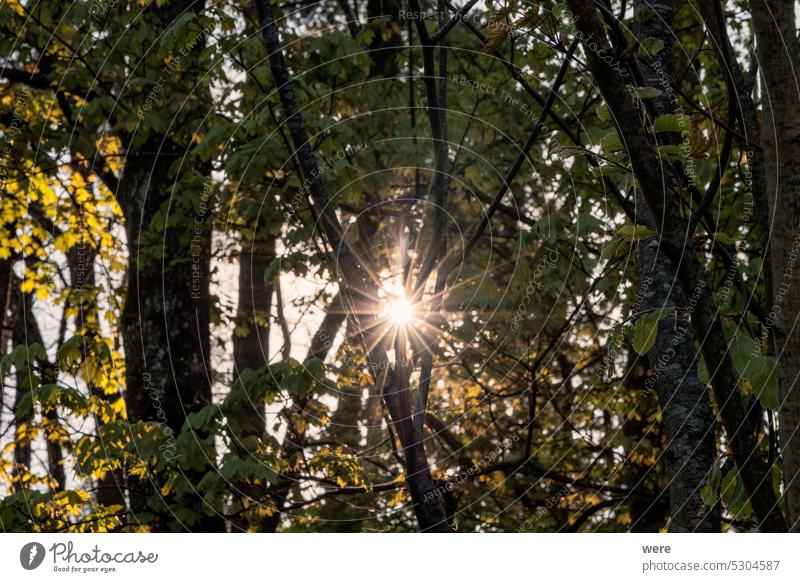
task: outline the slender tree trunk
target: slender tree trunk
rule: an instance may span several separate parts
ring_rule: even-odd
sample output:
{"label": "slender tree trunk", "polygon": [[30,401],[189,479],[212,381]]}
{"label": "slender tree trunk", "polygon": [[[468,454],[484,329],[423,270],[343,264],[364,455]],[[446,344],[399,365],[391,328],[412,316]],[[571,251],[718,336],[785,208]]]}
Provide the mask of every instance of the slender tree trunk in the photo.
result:
{"label": "slender tree trunk", "polygon": [[[2,259],[0,262],[0,360],[5,357],[10,342],[13,334],[13,320],[10,310],[11,308],[13,263],[11,259]],[[3,409],[4,401],[4,392],[0,385],[0,409]]]}
{"label": "slender tree trunk", "polygon": [[[75,323],[76,334],[81,334],[92,339],[97,339],[99,322],[97,306],[93,296],[80,292],[95,288],[96,282],[94,264],[97,252],[87,242],[82,240],[70,249],[67,255],[67,262],[70,275],[70,294],[68,298],[69,306],[76,310]],[[102,477],[98,478],[96,488],[96,498],[98,503],[105,506],[118,505],[125,506],[124,483],[124,474],[121,468],[108,470]],[[99,387],[90,383],[88,387],[90,393],[106,401],[110,401],[118,396],[117,394],[107,394]],[[98,424],[97,430],[101,429]]]}
{"label": "slender tree trunk", "polygon": [[371,63],[370,77],[382,76],[387,77],[392,77],[398,73],[398,66],[395,60],[402,46],[402,39],[398,29],[390,27],[392,23],[399,21],[399,12],[403,3],[399,0],[367,0],[367,18],[370,26],[375,26],[380,18],[390,18],[390,22],[385,22],[382,27],[376,30],[373,38],[369,45]]}
{"label": "slender tree trunk", "polygon": [[791,531],[800,531],[800,384],[800,328],[797,317],[800,312],[800,265],[796,264],[800,255],[800,112],[800,86],[798,82],[799,65],[795,9],[793,0],[751,0],[751,8],[757,43],[757,53],[762,75],[763,127],[762,141],[766,160],[768,195],[772,225],[770,240],[773,276],[773,294],[770,314],[775,316],[774,326],[775,348],[780,389],[779,422],[787,520]]}
{"label": "slender tree trunk", "polygon": [[[270,347],[269,337],[271,329],[270,317],[275,287],[271,282],[265,280],[265,276],[275,256],[275,238],[271,237],[264,241],[242,241],[239,262],[239,276],[237,328],[244,327],[247,333],[235,333],[233,339],[234,381],[245,369],[256,370],[268,364]],[[244,449],[241,444],[246,437],[251,436],[264,437],[266,430],[266,420],[264,404],[254,402],[244,402],[245,414],[248,420],[248,429],[236,437],[240,439],[235,446]],[[260,504],[267,491],[261,487],[241,483],[237,488],[245,499],[242,502],[254,505]],[[248,515],[244,513],[232,521],[233,531],[247,531],[253,525]],[[253,454],[245,449],[239,452],[244,456]]]}
{"label": "slender tree trunk", "polygon": [[[631,520],[630,531],[636,533],[658,533],[670,517],[670,503],[654,491],[660,488],[662,474],[647,460],[641,460],[641,456],[625,454],[629,460],[626,464],[627,480],[630,491],[630,508]],[[658,405],[658,398],[648,390],[646,384],[650,369],[646,356],[640,356],[631,347],[629,351],[627,364],[623,379],[623,383],[628,396],[635,399],[636,405],[631,416],[624,419],[622,430],[627,439],[632,443],[630,453],[640,452],[642,447],[652,446],[657,452],[661,443],[661,431],[648,430],[650,423],[643,419],[651,418]]]}
{"label": "slender tree trunk", "polygon": [[[30,389],[26,371],[17,369],[16,376],[13,408],[15,415],[15,439],[13,453],[14,466],[12,480],[16,491],[21,491],[24,487],[22,475],[30,470],[31,458],[31,444],[30,439],[26,434],[33,419],[32,414],[20,414],[20,405],[23,399]],[[13,347],[28,345],[29,340],[24,318],[25,303],[30,300],[30,295],[22,293],[19,289],[19,281],[14,276],[12,285],[14,285],[14,304],[12,308],[12,343]]]}
{"label": "slender tree trunk", "polygon": [[6,355],[8,335],[7,332],[10,331],[10,309],[12,305],[13,288],[12,287],[13,263],[11,259],[1,259],[0,264],[0,332],[2,339],[0,342],[0,359]]}
{"label": "slender tree trunk", "polygon": [[[275,239],[271,238],[263,242],[242,242],[239,264],[238,317],[239,321],[246,329],[246,334],[234,333],[233,343],[234,373],[236,377],[246,369],[256,370],[268,363],[270,346],[270,317],[275,286],[270,282],[265,281],[265,275],[275,257]],[[253,410],[249,417],[254,429],[253,434],[263,435],[265,428],[264,410]]]}
{"label": "slender tree trunk", "polygon": [[[698,357],[694,347],[694,338],[684,317],[677,311],[659,322],[654,347],[647,353],[664,421],[664,457],[668,482],[671,513],[669,528],[675,532],[707,532],[720,531],[719,515],[713,510],[704,512],[700,491],[707,476],[716,459],[715,434],[715,421],[705,384],[698,379],[696,367]],[[639,56],[639,66],[647,85],[659,89],[662,95],[652,100],[657,116],[674,112],[673,45],[673,24],[677,0],[665,0],[654,4],[646,0],[635,0],[634,5],[634,34],[639,41],[649,38],[663,41],[663,48],[654,56]],[[688,304],[670,260],[660,249],[660,239],[651,237],[636,244],[636,263],[638,274],[638,290],[635,303],[638,312],[647,312],[669,307],[683,307]],[[655,221],[644,199],[640,196],[636,208],[638,222],[655,228]]]}
{"label": "slender tree trunk", "polygon": [[755,217],[761,240],[763,257],[763,277],[767,296],[771,302],[773,295],[772,275],[770,206],[768,194],[766,161],[762,141],[762,132],[760,116],[752,95],[754,88],[746,77],[737,60],[730,40],[722,6],[718,0],[710,0],[697,3],[714,46],[720,72],[725,76],[730,106],[735,107],[740,130],[748,142],[740,144],[746,151],[746,159],[752,178],[752,192]]}
{"label": "slender tree trunk", "polygon": [[[19,302],[14,325],[14,344],[19,345],[27,345],[38,344],[44,347],[44,339],[33,311],[33,295],[16,290],[16,294]],[[53,431],[58,430],[59,420],[55,410],[50,410],[44,413],[47,428],[45,433],[48,469],[48,473],[52,481],[52,490],[56,492],[63,491],[66,483],[66,476],[63,464],[63,451]],[[33,370],[17,371],[17,380],[15,404],[15,411],[25,395],[32,389],[30,379]],[[30,439],[21,437],[16,448],[18,452],[17,457],[19,464],[30,469],[31,454]],[[48,361],[40,361],[38,365],[41,372],[41,384],[55,384],[57,379],[57,370],[54,364]],[[17,420],[30,424],[33,420],[33,416],[25,415]],[[28,366],[33,365],[33,361],[29,359]]]}

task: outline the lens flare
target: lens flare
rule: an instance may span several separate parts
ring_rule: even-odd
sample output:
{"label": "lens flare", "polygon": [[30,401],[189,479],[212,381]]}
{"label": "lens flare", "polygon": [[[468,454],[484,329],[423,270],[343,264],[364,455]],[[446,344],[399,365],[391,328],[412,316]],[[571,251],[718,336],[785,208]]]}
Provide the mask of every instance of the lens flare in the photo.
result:
{"label": "lens flare", "polygon": [[405,296],[399,296],[391,299],[387,304],[384,310],[384,315],[390,322],[396,326],[401,327],[409,325],[413,320],[415,316],[415,311],[413,306]]}

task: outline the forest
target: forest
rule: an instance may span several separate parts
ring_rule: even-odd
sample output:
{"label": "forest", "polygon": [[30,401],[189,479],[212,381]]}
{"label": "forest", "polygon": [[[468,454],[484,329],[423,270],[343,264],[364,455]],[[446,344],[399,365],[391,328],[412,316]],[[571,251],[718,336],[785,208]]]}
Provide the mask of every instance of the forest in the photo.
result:
{"label": "forest", "polygon": [[795,0],[34,0],[3,0],[0,14],[0,529],[9,532],[800,532],[800,262],[800,47]]}

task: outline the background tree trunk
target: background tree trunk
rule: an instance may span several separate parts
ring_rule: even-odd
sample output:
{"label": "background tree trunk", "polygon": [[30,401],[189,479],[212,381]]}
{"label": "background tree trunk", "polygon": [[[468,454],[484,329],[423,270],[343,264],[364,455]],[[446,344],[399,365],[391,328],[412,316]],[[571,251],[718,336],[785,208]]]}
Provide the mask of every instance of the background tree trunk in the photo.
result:
{"label": "background tree trunk", "polygon": [[762,77],[763,131],[762,140],[767,170],[768,195],[772,220],[771,249],[774,294],[770,311],[777,316],[774,323],[775,353],[779,362],[777,368],[780,387],[779,428],[783,461],[784,495],[787,520],[791,531],[800,531],[800,387],[797,380],[800,375],[800,329],[797,322],[800,309],[800,265],[796,265],[800,252],[800,112],[800,91],[797,80],[799,65],[794,2],[790,0],[752,0],[751,7],[757,42],[757,51]]}
{"label": "background tree trunk", "polygon": [[[195,216],[187,216],[187,210],[175,211],[161,223],[163,228],[154,234],[151,227],[168,206],[170,193],[165,186],[171,183],[169,172],[172,158],[167,151],[155,157],[130,151],[120,181],[120,197],[125,217],[128,251],[128,286],[121,324],[121,330],[126,356],[126,403],[129,421],[153,421],[165,426],[178,436],[187,416],[212,402],[210,348],[210,295],[211,221],[210,210],[197,211]],[[195,509],[202,517],[192,531],[224,531],[223,519],[208,516],[199,495]],[[187,472],[186,479],[196,483],[202,475]],[[203,203],[204,192],[197,192],[196,201]],[[164,242],[161,247],[153,243],[154,238]],[[153,152],[159,146],[150,144]]]}

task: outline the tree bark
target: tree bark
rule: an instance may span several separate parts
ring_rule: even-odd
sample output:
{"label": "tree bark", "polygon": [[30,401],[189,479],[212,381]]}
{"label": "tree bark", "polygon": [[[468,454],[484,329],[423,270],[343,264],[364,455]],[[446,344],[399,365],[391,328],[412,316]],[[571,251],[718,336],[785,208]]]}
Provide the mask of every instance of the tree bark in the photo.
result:
{"label": "tree bark", "polygon": [[[270,282],[265,281],[265,275],[275,257],[275,240],[272,236],[269,240],[260,243],[243,241],[239,260],[238,319],[244,322],[247,331],[245,335],[234,334],[233,343],[234,373],[236,378],[245,369],[257,370],[269,362],[270,343],[270,317],[275,286]],[[263,410],[250,410],[250,421],[254,428],[254,434],[262,435],[265,430],[265,418]]]}
{"label": "tree bark", "polygon": [[762,141],[766,165],[769,211],[772,219],[770,237],[773,278],[773,293],[770,317],[774,317],[775,352],[779,363],[777,367],[780,387],[779,428],[783,463],[784,495],[787,520],[791,531],[800,531],[800,388],[797,384],[800,373],[800,331],[797,319],[800,308],[800,269],[795,269],[800,250],[800,120],[800,89],[797,78],[799,64],[794,2],[790,0],[751,0],[752,19],[757,41],[757,53],[762,75],[763,127]]}
{"label": "tree bark", "polygon": [[[647,354],[662,412],[664,431],[664,454],[671,512],[669,527],[672,532],[719,532],[720,520],[717,511],[705,509],[699,492],[716,459],[715,421],[706,387],[697,376],[697,354],[694,348],[694,337],[678,311],[659,321],[654,346]],[[673,45],[674,32],[673,26],[677,0],[665,0],[658,3],[636,0],[634,4],[634,35],[640,42],[647,38],[663,41],[663,48],[654,56],[639,56],[639,65],[646,84],[661,91],[661,95],[652,100],[657,115],[674,112]],[[660,249],[660,239],[652,238],[637,243],[635,260],[638,273],[638,290],[635,303],[638,312],[654,311],[662,308],[687,306],[686,297],[677,281],[676,273],[670,260]],[[637,222],[655,228],[655,220],[641,196],[636,206]]]}
{"label": "tree bark", "polygon": [[[151,227],[168,207],[171,157],[166,151],[156,156],[130,151],[120,179],[119,199],[124,212],[128,251],[128,285],[121,323],[121,328],[126,360],[126,406],[129,421],[154,421],[169,429],[175,435],[179,434],[187,416],[212,402],[210,356],[210,296],[211,218],[208,209],[197,208],[195,217],[185,210],[172,211],[159,232],[153,233]],[[202,517],[192,531],[224,531],[224,521],[217,516],[208,516],[202,499],[198,496],[194,509]],[[186,479],[196,483],[203,475],[186,473]],[[195,198],[202,204],[207,203],[205,190]],[[139,504],[132,496],[132,507],[135,512]]]}
{"label": "tree bark", "polygon": [[[30,470],[31,456],[31,445],[30,438],[24,435],[24,427],[30,428],[30,424],[33,420],[33,416],[29,414],[19,414],[19,407],[26,394],[31,390],[26,371],[17,369],[16,376],[13,408],[15,416],[15,439],[13,453],[14,465],[13,469],[12,480],[15,491],[20,491],[24,488],[22,474]],[[12,275],[13,294],[14,298],[12,305],[12,347],[28,345],[29,341],[25,320],[26,305],[31,299],[30,294],[23,294],[19,287],[20,281]]]}
{"label": "tree bark", "polygon": [[129,255],[128,264],[128,285],[121,326],[126,355],[126,400],[129,419],[162,422],[176,433],[180,431],[187,414],[198,410],[211,402],[210,370],[208,366],[210,353],[209,290],[211,229],[208,217],[191,230],[191,238],[186,236],[186,222],[195,222],[191,216],[171,215],[162,232],[148,232],[169,200],[163,185],[169,183],[167,155],[155,158],[130,152],[121,179],[121,199],[125,215]]}
{"label": "tree bark", "polygon": [[[33,295],[16,289],[16,294],[19,301],[14,326],[14,344],[19,345],[28,345],[36,344],[45,347],[44,339],[33,311]],[[52,490],[56,492],[63,491],[66,484],[66,476],[63,464],[63,452],[60,444],[56,439],[51,439],[53,426],[57,426],[59,421],[55,410],[50,410],[44,413],[47,420],[47,428],[45,435],[48,473],[52,483]],[[26,393],[32,390],[30,379],[33,370],[21,372],[18,369],[15,403],[15,411]],[[26,438],[19,440],[15,450],[16,459],[20,465],[30,470],[31,452],[30,440]],[[41,375],[41,385],[57,383],[57,368],[51,361],[40,361],[38,365]],[[24,416],[17,421],[31,423],[34,416]],[[29,355],[28,366],[34,366]],[[20,282],[16,281],[16,288]]]}
{"label": "tree bark", "polygon": [[[266,241],[242,241],[239,260],[238,291],[237,328],[243,325],[246,330],[245,334],[233,333],[234,382],[245,369],[257,370],[269,362],[271,324],[270,317],[275,287],[273,283],[264,279],[275,256],[275,238],[270,236]],[[236,437],[238,439],[234,445],[242,456],[251,455],[241,443],[244,438],[251,436],[262,438],[266,432],[266,419],[264,403],[247,402],[243,404],[249,427]],[[243,483],[234,484],[234,488],[254,504],[258,504],[263,496],[264,488]],[[243,513],[232,520],[233,531],[247,531],[252,524],[248,516]]]}

